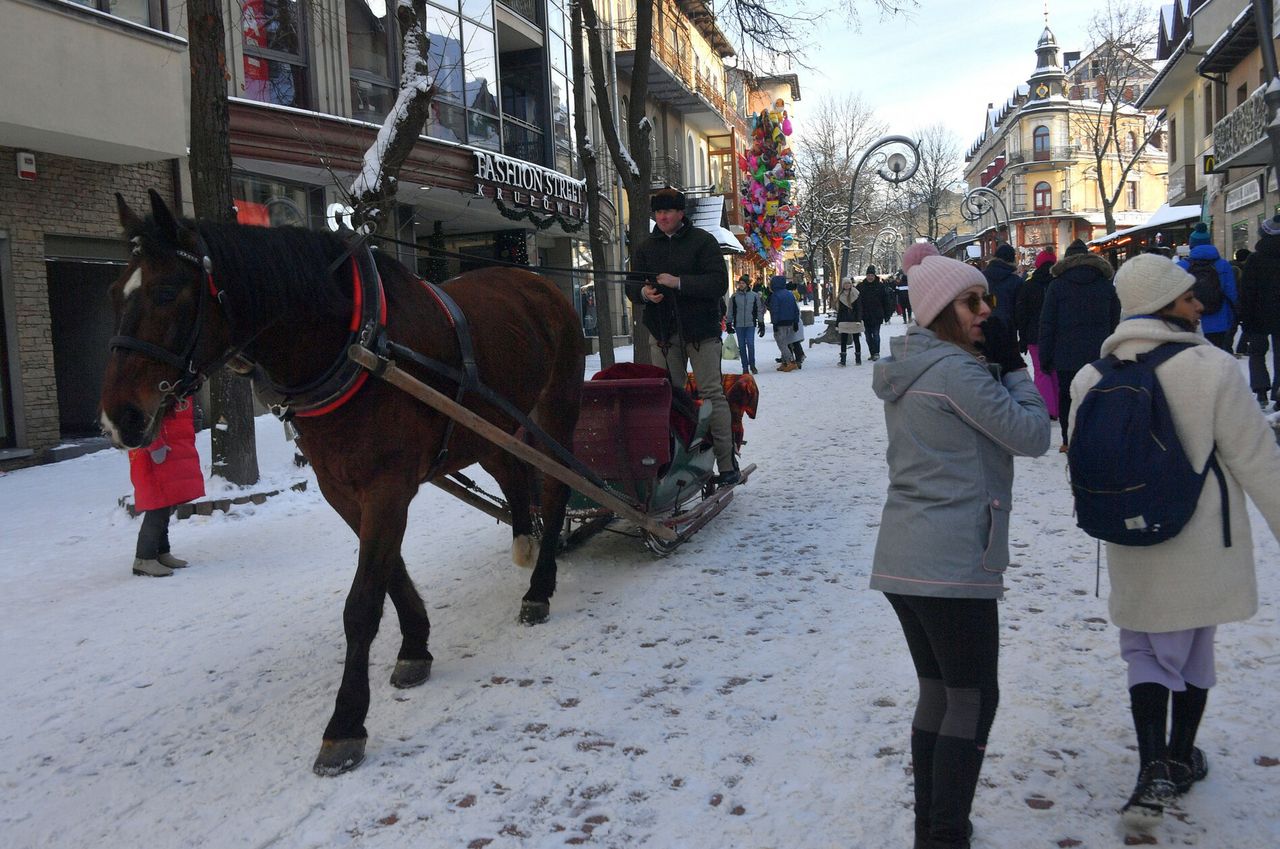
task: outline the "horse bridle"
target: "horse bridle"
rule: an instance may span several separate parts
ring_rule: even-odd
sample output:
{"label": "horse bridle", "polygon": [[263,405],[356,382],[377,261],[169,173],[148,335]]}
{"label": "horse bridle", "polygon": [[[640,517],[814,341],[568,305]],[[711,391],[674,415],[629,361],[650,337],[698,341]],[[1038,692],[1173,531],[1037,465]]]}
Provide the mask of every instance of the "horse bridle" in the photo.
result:
{"label": "horse bridle", "polygon": [[[199,344],[207,302],[211,300],[224,303],[225,292],[215,286],[212,271],[212,263],[202,236],[194,231],[189,231],[194,238],[199,255],[177,248],[174,253],[179,259],[195,267],[203,276],[202,285],[197,285],[197,299],[194,319],[180,355],[156,344],[127,335],[114,335],[109,342],[109,350],[131,350],[157,361],[178,369],[181,376],[175,381],[161,380],[156,387],[165,399],[172,398],[180,402],[196,392],[211,372],[223,366],[237,354],[238,348],[231,346],[222,354],[202,366],[196,364],[195,355]],[[135,256],[140,255],[141,249],[136,236],[131,250]]]}

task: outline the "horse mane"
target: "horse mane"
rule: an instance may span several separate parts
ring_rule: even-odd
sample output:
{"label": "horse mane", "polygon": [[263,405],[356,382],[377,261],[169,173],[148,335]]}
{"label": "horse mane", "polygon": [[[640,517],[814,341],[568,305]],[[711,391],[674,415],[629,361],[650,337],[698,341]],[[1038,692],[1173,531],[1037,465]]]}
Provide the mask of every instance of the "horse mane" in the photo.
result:
{"label": "horse mane", "polygon": [[345,263],[331,275],[328,268],[347,250],[345,244],[334,234],[293,227],[270,228],[202,221],[192,224],[205,241],[212,264],[215,285],[226,292],[226,306],[238,335],[263,327],[283,316],[349,318],[353,304],[349,273]]}

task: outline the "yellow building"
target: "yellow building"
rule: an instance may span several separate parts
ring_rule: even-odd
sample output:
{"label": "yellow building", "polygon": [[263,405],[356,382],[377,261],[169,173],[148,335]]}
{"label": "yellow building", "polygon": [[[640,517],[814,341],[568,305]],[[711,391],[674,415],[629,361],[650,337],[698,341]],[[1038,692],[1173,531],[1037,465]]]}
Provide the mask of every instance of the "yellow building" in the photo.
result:
{"label": "yellow building", "polygon": [[[1116,228],[1141,224],[1165,201],[1165,153],[1159,146],[1141,144],[1148,134],[1150,118],[1125,102],[1117,108],[1118,148],[1097,157],[1092,140],[1100,109],[1094,88],[1083,84],[1079,65],[1092,61],[1098,50],[1063,67],[1054,33],[1046,26],[1036,46],[1037,64],[1031,76],[1002,106],[989,105],[985,130],[966,154],[964,178],[970,189],[985,187],[996,193],[1002,203],[996,202],[969,238],[957,240],[956,247],[967,241],[980,243],[983,256],[990,256],[1000,242],[1007,241],[1016,247],[1022,260],[1028,261],[1046,247],[1060,252],[1076,238],[1087,241],[1108,231],[1099,182],[1110,192],[1123,184],[1112,211]],[[1139,67],[1154,76],[1148,64]]]}

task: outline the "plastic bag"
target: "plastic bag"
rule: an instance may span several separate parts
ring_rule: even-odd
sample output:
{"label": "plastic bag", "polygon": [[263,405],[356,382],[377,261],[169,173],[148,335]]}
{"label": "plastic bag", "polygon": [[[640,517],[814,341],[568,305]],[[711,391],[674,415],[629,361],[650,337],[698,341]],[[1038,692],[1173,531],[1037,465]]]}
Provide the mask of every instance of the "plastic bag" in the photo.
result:
{"label": "plastic bag", "polygon": [[730,334],[725,337],[722,347],[722,359],[731,361],[739,358],[739,349],[736,334]]}

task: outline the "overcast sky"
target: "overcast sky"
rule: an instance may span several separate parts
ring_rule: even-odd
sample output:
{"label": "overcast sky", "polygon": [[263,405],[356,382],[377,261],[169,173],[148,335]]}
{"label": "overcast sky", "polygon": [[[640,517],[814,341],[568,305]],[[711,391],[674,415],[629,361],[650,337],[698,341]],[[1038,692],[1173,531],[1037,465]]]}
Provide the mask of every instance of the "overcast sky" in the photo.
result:
{"label": "overcast sky", "polygon": [[[922,0],[909,18],[880,19],[865,12],[860,29],[833,20],[829,31],[807,54],[810,68],[797,68],[802,96],[794,110],[797,135],[803,135],[804,117],[826,97],[857,91],[887,125],[890,133],[908,134],[939,121],[954,131],[964,151],[981,133],[987,102],[1001,103],[1035,70],[1035,46],[1044,27],[1043,0]],[[1062,52],[1088,49],[1088,23],[1103,0],[1050,0],[1049,23]],[[1150,9],[1154,23],[1163,2],[1139,0]],[[871,0],[860,0],[860,7],[870,9]]]}

